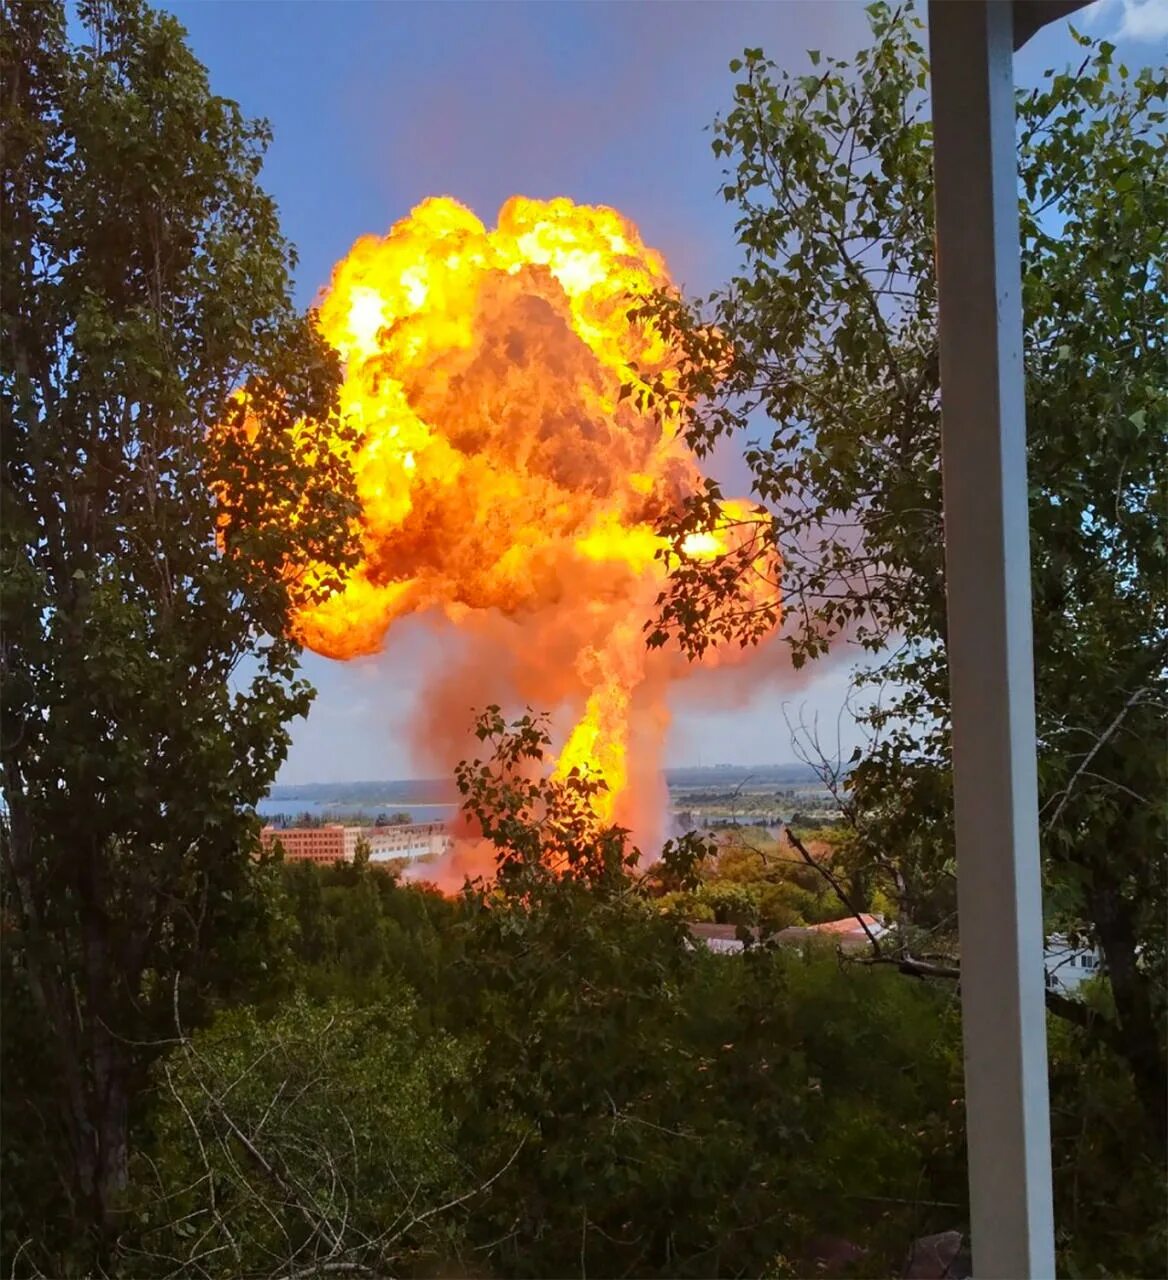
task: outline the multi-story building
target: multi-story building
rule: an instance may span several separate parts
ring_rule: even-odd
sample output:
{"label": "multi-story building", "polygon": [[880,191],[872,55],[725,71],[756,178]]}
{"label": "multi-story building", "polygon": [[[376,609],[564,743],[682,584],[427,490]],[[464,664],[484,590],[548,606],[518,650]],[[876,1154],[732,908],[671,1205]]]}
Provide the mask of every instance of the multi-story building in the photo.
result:
{"label": "multi-story building", "polygon": [[416,823],[370,828],[332,824],[317,827],[263,828],[260,837],[265,850],[271,849],[277,841],[283,847],[285,860],[331,864],[337,861],[351,862],[354,858],[358,842],[363,839],[369,844],[371,863],[401,859],[413,860],[445,854],[453,847],[453,838],[443,823]]}
{"label": "multi-story building", "polygon": [[283,847],[285,859],[289,861],[308,861],[325,864],[353,860],[361,830],[357,827],[347,827],[340,824],[330,824],[318,827],[278,828],[267,826],[262,829],[261,840],[266,851],[277,842]]}
{"label": "multi-story building", "polygon": [[412,860],[445,854],[453,847],[454,840],[443,823],[415,823],[392,825],[368,829],[363,834],[370,846],[370,862],[381,862],[402,858]]}

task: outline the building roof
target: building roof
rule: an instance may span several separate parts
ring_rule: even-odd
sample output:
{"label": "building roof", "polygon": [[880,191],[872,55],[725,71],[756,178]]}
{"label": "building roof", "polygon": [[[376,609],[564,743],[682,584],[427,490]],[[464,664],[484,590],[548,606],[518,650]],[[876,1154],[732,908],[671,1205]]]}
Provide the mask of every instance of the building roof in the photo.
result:
{"label": "building roof", "polygon": [[[861,919],[875,937],[879,937],[888,930],[879,916],[864,913],[859,919],[853,916],[809,926],[794,926],[779,931],[773,935],[775,941],[789,945],[807,942],[833,943],[843,948],[866,947],[870,941],[868,933],[860,922]],[[732,944],[740,944],[740,931],[744,931],[755,941],[760,940],[759,928],[727,924],[689,922],[687,926],[692,937],[696,940],[705,942],[710,949],[722,951],[736,949]]]}
{"label": "building roof", "polygon": [[757,927],[740,926],[735,924],[725,924],[690,922],[687,926],[692,936],[697,939],[703,940],[734,941],[738,939],[740,929],[744,929],[750,936],[757,940],[759,936],[759,931]]}
{"label": "building roof", "polygon": [[1013,0],[1013,29],[1015,50],[1019,49],[1042,27],[1053,21],[1067,16],[1086,5],[1091,0]]}
{"label": "building roof", "polygon": [[[844,949],[863,948],[870,945],[869,934],[857,918],[851,916],[842,919],[813,925],[789,927],[778,932],[775,936],[777,941],[792,944],[802,942],[813,942],[832,943]],[[873,936],[878,938],[887,931],[883,923],[876,917],[864,914],[862,918]]]}

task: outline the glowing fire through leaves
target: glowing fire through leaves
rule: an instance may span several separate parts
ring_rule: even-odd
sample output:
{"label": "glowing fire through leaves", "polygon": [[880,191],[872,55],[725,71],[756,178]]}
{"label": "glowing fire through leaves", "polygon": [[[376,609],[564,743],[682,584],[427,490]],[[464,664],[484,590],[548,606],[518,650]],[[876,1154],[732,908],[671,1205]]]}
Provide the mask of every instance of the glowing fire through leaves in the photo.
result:
{"label": "glowing fire through leaves", "polygon": [[[633,363],[643,379],[674,385],[672,356],[659,334],[629,318],[631,298],[668,285],[665,264],[628,221],[611,209],[515,197],[504,206],[493,232],[451,198],[428,199],[383,237],[362,237],[336,269],[320,309],[320,327],[345,360],[341,412],[357,433],[352,456],[362,508],[363,560],[337,595],[298,613],[296,633],[314,651],[340,660],[375,652],[396,618],[435,609],[482,639],[483,667],[447,676],[465,684],[466,730],[471,706],[498,699],[493,677],[535,706],[564,708],[578,719],[567,734],[557,767],[601,770],[610,790],[598,801],[598,817],[630,821],[630,733],[645,728],[637,752],[658,750],[665,725],[664,688],[683,666],[676,657],[646,650],[643,630],[664,577],[654,522],[696,488],[700,477],[692,457],[670,428],[620,394]],[[728,528],[691,535],[684,549],[695,557],[718,556],[734,533]],[[726,526],[749,511],[745,504],[731,504]]]}

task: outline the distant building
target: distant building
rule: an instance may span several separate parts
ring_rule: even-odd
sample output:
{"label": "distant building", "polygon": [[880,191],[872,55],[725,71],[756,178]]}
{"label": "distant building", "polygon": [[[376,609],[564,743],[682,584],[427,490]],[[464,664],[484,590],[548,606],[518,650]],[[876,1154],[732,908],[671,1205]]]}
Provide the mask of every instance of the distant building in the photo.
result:
{"label": "distant building", "polygon": [[1079,946],[1073,946],[1063,934],[1053,934],[1048,938],[1044,954],[1047,987],[1073,992],[1086,980],[1098,976],[1102,968],[1102,958],[1096,949]]}
{"label": "distant building", "polygon": [[453,848],[454,840],[444,823],[412,823],[391,825],[367,830],[363,834],[370,847],[370,863],[386,862],[395,859],[408,859],[413,860],[445,854]]}
{"label": "distant building", "polygon": [[[866,914],[861,917],[868,929],[867,933],[856,916],[815,925],[784,928],[772,935],[774,942],[789,946],[807,942],[831,942],[846,950],[869,946],[869,934],[879,940],[889,929],[879,917]],[[726,924],[692,923],[688,926],[691,937],[696,941],[704,942],[708,949],[718,954],[735,954],[743,951],[744,944],[738,933],[743,930],[755,941],[759,940],[760,932],[757,928]]]}
{"label": "distant building", "polygon": [[[788,946],[812,942],[830,942],[847,951],[864,949],[870,945],[870,937],[879,940],[890,932],[890,928],[877,916],[866,914],[859,919],[853,916],[815,925],[784,928],[771,936],[774,942]],[[1044,953],[1046,986],[1072,993],[1084,982],[1102,972],[1102,959],[1097,950],[1072,946],[1065,936],[1055,933],[1048,938]],[[688,923],[691,938],[716,954],[736,954],[744,951],[744,943],[739,934],[743,931],[756,942],[760,939],[760,929],[730,924]]]}
{"label": "distant building", "polygon": [[353,862],[359,840],[364,839],[370,849],[370,862],[374,864],[399,859],[414,860],[446,853],[453,847],[453,838],[443,823],[419,823],[370,828],[332,824],[316,827],[262,828],[261,839],[264,849],[269,850],[278,842],[283,848],[286,861],[306,861],[329,865],[337,861]]}
{"label": "distant building", "polygon": [[[847,951],[868,946],[868,931],[874,939],[888,934],[888,927],[878,915],[865,915],[861,917],[868,928],[867,933],[855,915],[849,915],[840,920],[829,920],[822,924],[802,924],[770,935],[775,941],[787,946],[798,946],[800,942],[831,942]],[[760,935],[758,929],[736,924],[689,924],[689,932],[694,941],[706,943],[708,949],[720,955],[734,955],[743,950],[744,943],[738,932],[743,931],[757,943]]]}
{"label": "distant building", "polygon": [[744,951],[744,943],[739,936],[740,930],[745,932],[756,942],[759,938],[758,928],[728,924],[704,923],[689,923],[687,927],[693,940],[704,943],[710,951],[721,954],[734,954]]}
{"label": "distant building", "polygon": [[307,861],[330,865],[337,861],[353,861],[361,828],[344,826],[340,824],[329,824],[318,827],[296,827],[284,828],[264,827],[261,832],[261,840],[264,850],[269,850],[278,842],[282,847],[286,861]]}
{"label": "distant building", "polygon": [[858,917],[852,916],[812,925],[786,928],[777,933],[776,938],[780,942],[791,944],[807,941],[825,941],[834,943],[844,949],[870,946],[872,938],[878,940],[889,932],[889,928],[880,916],[864,913]]}

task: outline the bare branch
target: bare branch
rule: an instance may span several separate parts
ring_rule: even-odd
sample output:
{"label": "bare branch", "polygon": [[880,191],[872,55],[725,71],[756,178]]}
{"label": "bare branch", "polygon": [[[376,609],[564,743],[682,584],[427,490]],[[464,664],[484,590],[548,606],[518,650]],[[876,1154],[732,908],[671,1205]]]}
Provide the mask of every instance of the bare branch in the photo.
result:
{"label": "bare branch", "polygon": [[1115,734],[1130,711],[1144,700],[1145,696],[1153,691],[1153,685],[1144,685],[1132,693],[1116,715],[1088,752],[1064,788],[1049,799],[1043,810],[1057,800],[1058,804],[1054,812],[1046,822],[1048,829],[1056,826],[1063,812],[1070,800],[1074,789],[1080,778],[1084,776],[1095,757]]}

